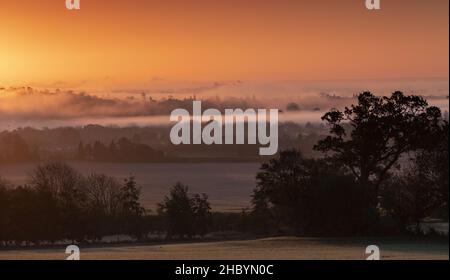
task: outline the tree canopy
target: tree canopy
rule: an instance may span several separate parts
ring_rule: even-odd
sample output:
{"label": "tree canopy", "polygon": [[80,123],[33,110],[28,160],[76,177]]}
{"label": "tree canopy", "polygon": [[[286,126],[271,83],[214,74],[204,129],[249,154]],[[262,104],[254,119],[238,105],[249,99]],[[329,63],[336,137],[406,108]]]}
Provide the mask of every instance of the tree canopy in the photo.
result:
{"label": "tree canopy", "polygon": [[406,97],[400,90],[387,97],[378,97],[369,92],[364,92],[358,95],[358,103],[345,108],[343,112],[336,110],[331,110],[321,118],[330,126],[330,135],[317,143],[314,149],[327,153],[329,158],[345,166],[363,184],[372,183],[377,194],[380,183],[404,153],[415,151],[426,148],[433,144],[433,138],[440,129],[442,118],[440,109],[429,105],[423,97],[412,95]]}

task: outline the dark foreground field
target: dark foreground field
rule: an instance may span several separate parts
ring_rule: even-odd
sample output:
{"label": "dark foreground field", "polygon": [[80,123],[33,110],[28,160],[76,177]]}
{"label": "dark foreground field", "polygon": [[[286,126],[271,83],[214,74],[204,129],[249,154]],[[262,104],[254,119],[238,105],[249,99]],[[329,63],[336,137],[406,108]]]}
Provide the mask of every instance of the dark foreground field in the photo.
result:
{"label": "dark foreground field", "polygon": [[[196,260],[215,259],[222,260],[233,259],[248,260],[257,259],[276,260],[280,259],[315,260],[361,260],[366,258],[365,249],[368,245],[378,245],[381,252],[381,258],[385,260],[411,260],[415,259],[424,260],[440,259],[449,260],[449,246],[447,241],[423,241],[410,239],[386,238],[313,238],[279,237],[253,240],[194,243],[146,245],[139,245],[81,248],[81,259],[114,260]],[[0,259],[31,260],[61,260],[65,259],[64,248],[58,249],[40,249],[0,251]]]}

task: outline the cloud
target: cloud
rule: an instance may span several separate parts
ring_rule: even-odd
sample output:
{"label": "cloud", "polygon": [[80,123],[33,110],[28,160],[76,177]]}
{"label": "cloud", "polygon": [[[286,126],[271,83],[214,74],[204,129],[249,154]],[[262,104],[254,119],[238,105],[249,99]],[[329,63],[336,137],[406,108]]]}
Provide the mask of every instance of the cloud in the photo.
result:
{"label": "cloud", "polygon": [[162,84],[168,81],[161,78],[152,78],[153,85],[148,86],[144,86],[137,88],[116,88],[110,92],[115,93],[139,94],[143,93],[157,95],[195,95],[207,93],[213,93],[215,90],[226,87],[234,87],[238,86],[244,82],[239,80],[235,81],[229,81],[203,82],[197,82],[199,83],[191,82],[170,82],[170,84]]}

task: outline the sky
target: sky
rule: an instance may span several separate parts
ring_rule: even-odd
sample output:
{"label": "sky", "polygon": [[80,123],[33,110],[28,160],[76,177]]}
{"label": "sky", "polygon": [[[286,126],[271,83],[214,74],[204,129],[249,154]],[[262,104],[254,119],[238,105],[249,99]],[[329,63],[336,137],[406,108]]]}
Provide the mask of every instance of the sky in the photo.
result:
{"label": "sky", "polygon": [[81,0],[81,10],[71,12],[65,8],[65,0],[0,0],[0,85],[75,85],[89,81],[94,84],[106,84],[118,81],[127,86],[161,80],[194,81],[215,81],[248,80],[257,81],[280,80],[326,80],[424,78],[448,78],[449,40],[449,0],[381,0],[381,11],[367,11],[363,0],[291,0],[244,0],[240,1],[222,0],[209,1],[205,0]]}

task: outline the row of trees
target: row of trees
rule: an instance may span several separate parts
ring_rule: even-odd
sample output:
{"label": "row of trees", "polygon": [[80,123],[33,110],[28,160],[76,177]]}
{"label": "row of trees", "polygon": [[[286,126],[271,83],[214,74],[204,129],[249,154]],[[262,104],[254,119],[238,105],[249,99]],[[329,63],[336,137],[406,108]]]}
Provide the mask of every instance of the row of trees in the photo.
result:
{"label": "row of trees", "polygon": [[396,230],[407,231],[412,223],[416,225],[416,230],[420,231],[419,223],[422,219],[432,216],[448,217],[448,135],[449,131],[448,122],[442,119],[440,109],[428,105],[424,99],[418,96],[406,96],[400,92],[395,92],[389,97],[377,97],[367,91],[358,96],[358,103],[343,111],[333,110],[324,115],[323,120],[330,125],[330,135],[316,144],[315,149],[324,153],[324,157],[318,160],[306,159],[296,150],[281,152],[279,157],[263,165],[257,177],[257,187],[254,191],[252,216],[260,222],[261,230],[268,231],[287,229],[304,234],[373,234],[381,230],[387,220],[396,221]]}
{"label": "row of trees", "polygon": [[67,240],[73,242],[96,242],[107,236],[127,235],[141,241],[151,232],[159,232],[166,233],[168,238],[175,237],[181,238],[199,236],[203,236],[207,233],[211,217],[210,206],[205,194],[189,194],[188,187],[179,183],[174,186],[170,193],[159,206],[157,216],[151,216],[140,203],[140,189],[133,177],[127,178],[121,183],[114,178],[105,175],[93,174],[85,177],[63,162],[51,162],[39,165],[31,174],[28,185],[15,187],[0,178],[0,244],[11,245],[52,243]]}
{"label": "row of trees", "polygon": [[47,164],[39,165],[30,176],[30,185],[14,187],[5,182],[0,183],[0,240],[4,242],[11,242],[18,244],[29,242],[36,244],[43,242],[53,242],[61,240],[97,240],[108,234],[128,234],[139,238],[143,231],[141,222],[145,212],[139,201],[139,190],[133,178],[128,178],[121,184],[114,179],[103,175],[94,174],[85,177],[64,163],[53,162]]}
{"label": "row of trees", "polygon": [[116,162],[138,162],[159,161],[164,159],[164,153],[160,151],[156,150],[145,144],[138,143],[131,141],[127,138],[121,138],[117,141],[111,141],[108,146],[99,141],[95,141],[93,145],[80,142],[76,153],[75,158],[79,160],[103,161]]}
{"label": "row of trees", "polygon": [[148,145],[135,142],[127,138],[123,137],[115,141],[111,141],[108,145],[96,140],[93,144],[79,143],[75,152],[73,148],[66,148],[64,152],[58,147],[53,149],[42,149],[45,151],[40,151],[40,148],[32,147],[16,132],[2,132],[0,135],[0,164],[5,163],[12,163],[37,161],[43,158],[64,158],[69,160],[74,159],[78,160],[95,161],[120,162],[143,162],[160,161],[165,159],[164,152],[154,149]]}

